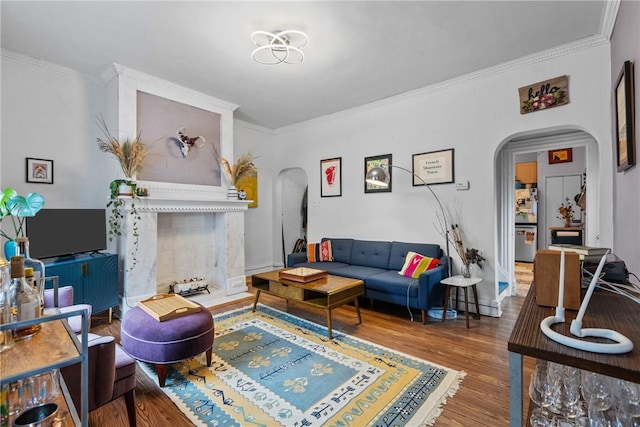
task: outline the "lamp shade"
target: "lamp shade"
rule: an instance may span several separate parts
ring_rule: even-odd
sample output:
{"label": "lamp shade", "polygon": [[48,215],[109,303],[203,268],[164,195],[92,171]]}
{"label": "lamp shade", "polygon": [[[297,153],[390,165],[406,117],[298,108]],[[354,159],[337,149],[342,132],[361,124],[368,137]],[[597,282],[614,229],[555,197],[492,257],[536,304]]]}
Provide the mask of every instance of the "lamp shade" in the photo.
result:
{"label": "lamp shade", "polygon": [[376,185],[381,187],[385,187],[385,188],[389,186],[389,178],[387,172],[381,167],[374,167],[368,171],[365,177],[365,181],[370,184]]}

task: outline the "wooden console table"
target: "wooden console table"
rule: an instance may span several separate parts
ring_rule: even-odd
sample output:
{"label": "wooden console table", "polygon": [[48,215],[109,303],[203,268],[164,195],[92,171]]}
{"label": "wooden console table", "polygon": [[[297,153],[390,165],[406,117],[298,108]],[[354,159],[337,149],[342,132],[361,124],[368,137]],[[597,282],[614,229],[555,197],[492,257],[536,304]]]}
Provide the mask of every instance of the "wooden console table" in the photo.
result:
{"label": "wooden console table", "polygon": [[[523,355],[567,365],[613,377],[624,379],[633,382],[640,383],[640,306],[629,299],[600,289],[594,292],[583,319],[583,327],[607,328],[615,330],[629,338],[634,344],[634,349],[629,353],[618,355],[601,354],[577,350],[558,343],[546,337],[540,329],[540,323],[544,318],[555,315],[555,308],[537,306],[533,285],[526,297],[508,343],[510,383],[510,427],[523,426]],[[562,334],[570,336],[570,323],[577,315],[577,311],[565,310],[566,323],[557,325],[553,328]]]}

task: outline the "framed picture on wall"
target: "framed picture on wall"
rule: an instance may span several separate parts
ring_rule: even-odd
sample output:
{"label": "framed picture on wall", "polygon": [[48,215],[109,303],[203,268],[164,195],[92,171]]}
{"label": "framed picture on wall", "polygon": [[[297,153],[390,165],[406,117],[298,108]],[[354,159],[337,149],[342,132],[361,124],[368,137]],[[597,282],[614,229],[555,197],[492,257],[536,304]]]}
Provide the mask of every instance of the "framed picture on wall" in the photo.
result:
{"label": "framed picture on wall", "polygon": [[[364,186],[364,193],[392,192],[392,175],[391,170],[392,158],[392,154],[387,154],[378,156],[366,157],[364,165],[365,167],[364,175],[365,179]],[[380,168],[384,173],[385,181],[384,185],[374,184],[366,179],[368,173],[375,168]]]}
{"label": "framed picture on wall", "polygon": [[321,160],[321,197],[337,197],[341,196],[341,157]]}
{"label": "framed picture on wall", "polygon": [[443,150],[416,154],[412,155],[413,186],[450,183],[454,182],[454,149]]}
{"label": "framed picture on wall", "polygon": [[633,63],[630,61],[625,61],[615,87],[616,128],[617,171],[620,172],[624,171],[635,165],[635,119],[634,110],[635,106],[634,101],[634,78]]}
{"label": "framed picture on wall", "polygon": [[53,166],[53,160],[30,158],[26,158],[26,183],[35,183],[52,184],[54,183]]}
{"label": "framed picture on wall", "polygon": [[560,149],[554,149],[548,151],[548,160],[549,164],[566,163],[572,162],[572,148],[564,148]]}

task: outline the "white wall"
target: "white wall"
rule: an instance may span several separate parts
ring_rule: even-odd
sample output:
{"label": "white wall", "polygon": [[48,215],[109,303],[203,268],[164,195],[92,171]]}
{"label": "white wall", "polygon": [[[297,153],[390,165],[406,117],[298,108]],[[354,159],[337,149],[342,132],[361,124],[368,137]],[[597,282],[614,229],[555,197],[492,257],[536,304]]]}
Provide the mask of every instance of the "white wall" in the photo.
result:
{"label": "white wall", "polygon": [[237,157],[247,152],[257,157],[255,163],[258,169],[258,207],[249,209],[245,212],[245,263],[247,274],[271,269],[278,254],[273,252],[272,242],[277,238],[279,239],[280,233],[274,234],[274,207],[273,203],[274,195],[274,186],[276,181],[277,173],[271,166],[276,156],[272,147],[273,131],[238,120],[234,120],[234,151]]}
{"label": "white wall", "polygon": [[[1,188],[13,187],[20,194],[38,192],[45,196],[45,208],[103,208],[108,198],[108,184],[110,180],[106,173],[109,162],[118,163],[97,149],[96,138],[99,134],[95,122],[96,114],[102,111],[104,100],[101,84],[93,78],[63,67],[38,61],[3,50],[2,55],[1,105],[2,109],[2,144]],[[54,160],[54,185],[25,182],[25,161],[27,157]]]}
{"label": "white wall", "polygon": [[[601,146],[599,165],[605,172],[600,183],[602,195],[599,230],[602,240],[611,241],[611,167],[609,101],[609,89],[599,82],[609,82],[608,47],[607,43],[596,43],[590,47],[566,51],[571,53],[518,66],[507,66],[501,71],[442,85],[336,115],[281,129],[276,136],[276,151],[282,153],[272,167],[279,170],[296,166],[304,168],[309,178],[309,242],[317,241],[323,236],[444,243],[444,239],[436,230],[436,204],[428,191],[421,187],[412,187],[410,174],[393,169],[393,193],[364,194],[364,157],[392,153],[394,165],[411,168],[412,154],[451,148],[455,148],[455,180],[471,182],[469,191],[456,191],[453,184],[433,186],[446,207],[460,213],[460,224],[465,234],[466,246],[480,248],[488,259],[484,274],[485,280],[480,287],[480,299],[495,300],[493,263],[495,230],[493,206],[494,156],[500,145],[512,135],[537,129],[570,126],[591,133]],[[570,104],[525,115],[519,115],[518,88],[561,75],[569,75]],[[342,157],[343,197],[320,198],[319,159]],[[454,262],[459,266],[460,260],[454,255]]]}
{"label": "white wall", "polygon": [[[629,271],[640,277],[640,239],[638,235],[640,228],[640,170],[638,165],[624,172],[616,173],[615,169],[616,159],[615,146],[611,144],[614,185],[614,239],[613,252],[625,262]],[[620,7],[611,41],[611,85],[608,89],[612,92],[625,60],[632,60],[635,65],[635,139],[636,161],[640,160],[638,153],[640,137],[640,10],[640,3],[633,1],[622,1]],[[610,103],[613,104],[613,96],[610,96]],[[615,139],[615,133],[612,133],[612,139]],[[612,107],[612,121],[614,116]]]}

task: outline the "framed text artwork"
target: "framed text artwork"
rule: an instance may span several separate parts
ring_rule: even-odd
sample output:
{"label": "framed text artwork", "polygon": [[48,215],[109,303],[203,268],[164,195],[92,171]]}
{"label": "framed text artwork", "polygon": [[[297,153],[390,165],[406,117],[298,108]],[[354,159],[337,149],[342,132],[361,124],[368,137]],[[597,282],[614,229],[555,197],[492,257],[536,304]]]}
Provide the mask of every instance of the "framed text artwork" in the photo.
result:
{"label": "framed text artwork", "polygon": [[[365,179],[364,186],[364,193],[392,192],[392,175],[391,171],[392,159],[392,154],[385,154],[387,155],[374,156],[365,158],[365,168],[364,175]],[[374,168],[381,168],[385,173],[386,180],[384,185],[378,185],[371,182],[367,182],[366,178],[367,174]]]}
{"label": "framed text artwork", "polygon": [[449,149],[445,150],[437,151],[415,154],[412,156],[413,186],[449,183],[454,182],[454,149]]}
{"label": "framed text artwork", "polygon": [[572,148],[563,148],[561,149],[554,149],[548,151],[548,160],[549,164],[564,163],[568,163],[572,162]]}
{"label": "framed text artwork", "polygon": [[321,197],[337,197],[341,196],[341,157],[326,159],[320,161],[321,179]]}
{"label": "framed text artwork", "polygon": [[30,158],[26,158],[26,183],[33,183],[54,184],[53,166],[54,166],[53,160]]}
{"label": "framed text artwork", "polygon": [[624,171],[635,165],[635,140],[634,87],[634,79],[633,62],[629,61],[625,61],[615,87],[616,128],[617,171],[620,172]]}

